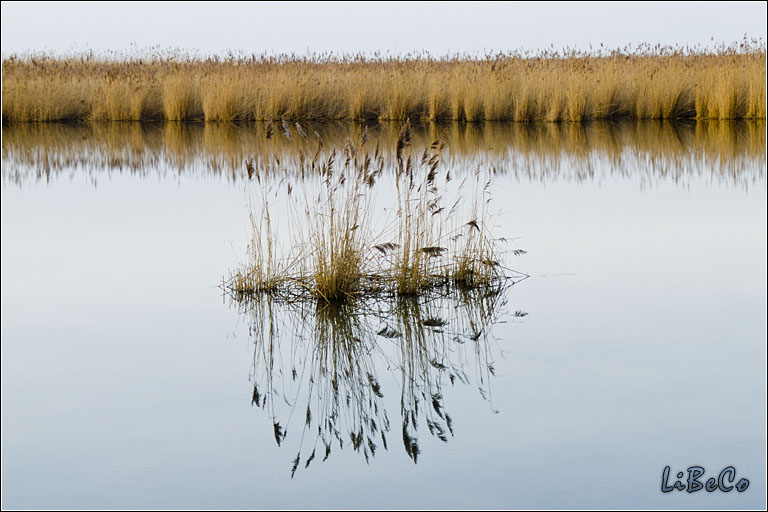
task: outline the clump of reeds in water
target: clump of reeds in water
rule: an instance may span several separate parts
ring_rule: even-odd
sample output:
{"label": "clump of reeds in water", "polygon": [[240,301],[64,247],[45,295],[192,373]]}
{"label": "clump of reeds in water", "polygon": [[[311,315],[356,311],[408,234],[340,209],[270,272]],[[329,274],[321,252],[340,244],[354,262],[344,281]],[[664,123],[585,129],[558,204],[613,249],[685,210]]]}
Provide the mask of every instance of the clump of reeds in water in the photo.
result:
{"label": "clump of reeds in water", "polygon": [[[251,214],[253,230],[250,261],[230,277],[225,285],[239,294],[266,293],[292,300],[314,298],[332,301],[361,296],[418,295],[437,288],[451,287],[468,288],[489,286],[508,277],[508,271],[503,262],[502,240],[490,234],[490,180],[480,172],[464,178],[458,187],[463,193],[450,204],[445,203],[444,195],[454,182],[449,170],[440,165],[445,142],[437,139],[421,153],[412,151],[411,125],[407,121],[400,132],[394,153],[385,155],[378,142],[372,152],[367,128],[355,143],[350,139],[341,151],[325,152],[320,138],[313,156],[301,154],[297,163],[302,181],[296,189],[284,180],[285,200],[293,209],[291,247],[282,255],[275,254],[277,243],[271,227],[271,207],[266,192],[257,212]],[[386,168],[393,168],[396,193],[394,213],[373,222],[375,185]],[[250,160],[247,172],[260,184],[261,176]],[[474,182],[478,189],[475,194],[467,194]],[[469,209],[464,203],[466,195],[471,196]],[[525,251],[517,250],[512,253],[518,255]]]}
{"label": "clump of reeds in water", "polygon": [[[419,424],[444,443],[454,434],[454,418],[447,412],[446,385],[475,382],[483,399],[490,401],[489,381],[495,370],[489,342],[491,327],[504,312],[506,289],[528,276],[504,267],[500,240],[490,234],[490,179],[480,171],[461,180],[454,179],[442,158],[447,145],[440,139],[415,150],[410,122],[405,121],[391,151],[372,143],[367,127],[349,138],[344,146],[327,150],[318,134],[297,125],[294,135],[313,141],[314,149],[288,162],[277,157],[247,160],[245,172],[260,192],[260,200],[251,199],[253,236],[248,261],[223,284],[241,309],[252,316],[250,331],[255,342],[252,404],[269,412],[277,445],[285,444],[294,416],[301,424],[298,452],[291,464],[291,475],[318,460],[326,460],[333,451],[348,446],[368,460],[380,449],[390,449],[392,425],[383,399],[388,390],[377,374],[377,357],[384,357],[388,368],[400,372],[400,418],[403,449],[415,464],[421,455]],[[291,165],[296,179],[277,182],[275,169]],[[275,137],[278,130],[288,134],[289,124],[275,120],[267,137]],[[376,192],[389,192],[393,201],[378,209]],[[289,219],[288,231],[277,227],[274,219]],[[467,364],[475,356],[474,379]],[[282,376],[283,384],[275,386],[275,377]],[[286,404],[290,410],[286,415],[279,412]],[[281,349],[281,343],[290,343],[290,350]],[[278,243],[287,231],[286,245]],[[470,198],[466,206],[459,193]]]}
{"label": "clump of reeds in water", "polygon": [[366,245],[369,234],[369,199],[364,190],[365,169],[359,170],[349,165],[356,149],[349,143],[344,149],[344,164],[335,169],[336,153],[335,149],[320,167],[320,176],[324,184],[315,202],[305,208],[305,216],[310,229],[308,238],[312,281],[311,292],[328,301],[342,299],[362,292],[361,284],[366,272],[368,252]]}
{"label": "clump of reeds in water", "polygon": [[402,57],[330,56],[257,56],[201,59],[172,53],[149,55],[58,57],[42,55],[14,55],[2,60],[2,116],[4,122],[42,122],[137,121],[158,120],[179,121],[250,122],[284,118],[290,121],[368,120],[495,121],[581,122],[597,119],[635,118],[640,119],[764,119],[766,115],[766,54],[763,40],[748,39],[712,50],[693,47],[669,47],[645,45],[590,52],[571,50],[489,54],[481,58],[470,56],[435,58],[425,54]]}

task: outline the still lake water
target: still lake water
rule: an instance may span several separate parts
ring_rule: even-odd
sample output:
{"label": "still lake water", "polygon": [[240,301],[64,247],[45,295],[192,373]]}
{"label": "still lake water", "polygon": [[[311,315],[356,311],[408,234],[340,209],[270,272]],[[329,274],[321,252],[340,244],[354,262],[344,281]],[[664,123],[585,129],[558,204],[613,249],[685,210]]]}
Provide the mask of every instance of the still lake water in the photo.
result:
{"label": "still lake water", "polygon": [[[507,288],[496,302],[473,301],[420,305],[402,315],[399,336],[387,336],[380,323],[348,313],[275,311],[278,330],[267,347],[263,314],[232,302],[218,285],[244,259],[250,233],[248,191],[288,182],[303,187],[294,167],[298,154],[315,152],[314,134],[264,137],[264,127],[148,125],[3,127],[2,200],[2,504],[3,508],[762,508],[766,507],[766,132],[764,123],[632,124],[436,126],[414,129],[414,154],[440,136],[448,142],[444,166],[458,178],[482,169],[493,173],[492,191],[499,232],[528,253],[508,259],[509,266],[530,276]],[[676,473],[696,464],[706,469],[706,479],[730,465],[751,483],[745,492],[660,492],[663,467]],[[360,126],[316,126],[328,150],[360,135]],[[418,428],[408,427],[419,445],[416,465],[402,437],[403,417],[421,397]],[[314,424],[343,417],[343,427],[328,459]],[[392,152],[399,127],[370,127],[371,141]],[[354,432],[383,432],[388,419],[387,450],[377,436],[375,457],[367,439],[355,450]],[[264,181],[247,180],[244,160],[259,161]],[[483,337],[457,331],[474,321],[483,324]],[[264,394],[254,404],[254,385],[273,389],[264,408]],[[304,430],[307,405],[312,408],[312,428]],[[334,354],[322,353],[323,340],[331,340]],[[278,447],[275,422],[287,433]],[[327,377],[342,363],[341,381]],[[302,454],[293,479],[290,473],[298,450]],[[391,189],[391,171],[378,186]],[[409,325],[417,340],[404,340]]]}

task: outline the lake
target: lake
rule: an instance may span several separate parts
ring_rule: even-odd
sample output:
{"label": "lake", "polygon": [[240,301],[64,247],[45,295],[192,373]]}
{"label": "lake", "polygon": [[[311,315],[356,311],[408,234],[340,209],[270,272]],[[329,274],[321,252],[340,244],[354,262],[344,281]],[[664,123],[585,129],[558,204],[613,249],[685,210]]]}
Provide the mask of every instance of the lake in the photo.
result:
{"label": "lake", "polygon": [[[358,301],[342,305],[235,298],[221,283],[246,260],[252,229],[249,215],[262,196],[274,203],[276,238],[288,246],[301,226],[291,218],[291,200],[319,187],[319,173],[303,168],[310,155],[338,150],[337,166],[343,166],[345,145],[364,136],[388,158],[375,190],[374,221],[385,225],[396,179],[391,163],[401,125],[353,125],[281,126],[267,139],[267,126],[151,124],[13,125],[2,127],[2,504],[4,508],[707,508],[766,508],[766,127],[764,122],[623,122],[578,124],[458,124],[414,126],[410,149],[416,161],[435,139],[446,141],[439,175],[452,174],[446,198],[491,196],[493,230],[510,241],[504,264],[516,276],[494,292]],[[750,482],[746,491],[661,492],[664,467],[674,475],[696,465],[706,469],[702,482],[729,466]]]}

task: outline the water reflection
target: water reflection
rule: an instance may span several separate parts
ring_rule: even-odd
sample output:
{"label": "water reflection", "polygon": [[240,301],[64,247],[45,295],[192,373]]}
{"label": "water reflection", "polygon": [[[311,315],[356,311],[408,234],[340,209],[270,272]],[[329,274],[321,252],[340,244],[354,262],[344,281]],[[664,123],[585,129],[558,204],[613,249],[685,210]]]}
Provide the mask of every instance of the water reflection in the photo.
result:
{"label": "water reflection", "polygon": [[[526,277],[519,275],[491,286],[470,289],[444,288],[425,295],[351,300],[330,303],[323,300],[291,302],[281,301],[266,295],[228,293],[232,303],[248,318],[250,334],[254,344],[252,379],[253,387],[252,404],[263,409],[273,423],[275,442],[281,446],[289,444],[297,451],[291,466],[291,474],[346,447],[357,452],[368,461],[381,449],[390,449],[398,436],[406,453],[416,464],[421,454],[419,438],[425,431],[444,442],[454,435],[453,417],[450,411],[450,387],[461,384],[477,386],[479,397],[491,403],[491,379],[495,372],[494,361],[503,354],[493,334],[493,324],[510,317],[519,319],[527,315],[522,311],[508,312],[507,303],[509,288]],[[399,392],[399,416],[396,427],[388,409],[394,402],[384,398]]]}
{"label": "water reflection", "polygon": [[[625,121],[621,122],[569,123],[533,123],[427,124],[414,127],[414,145],[423,146],[438,138],[447,140],[449,164],[458,171],[483,167],[532,180],[572,179],[578,181],[598,178],[604,173],[680,181],[687,176],[709,176],[718,181],[745,187],[764,180],[766,132],[765,122],[694,122]],[[400,124],[392,123],[364,126],[356,124],[296,125],[278,125],[270,135],[268,125],[243,126],[227,123],[187,124],[94,123],[88,125],[16,124],[3,127],[3,181],[20,184],[29,179],[50,179],[54,175],[77,168],[89,172],[95,177],[106,171],[126,171],[142,175],[166,172],[220,175],[233,180],[246,178],[245,161],[270,162],[275,172],[291,175],[301,154],[312,154],[319,138],[329,147],[343,147],[348,139],[358,140],[363,130],[368,129],[372,138],[380,140],[383,151],[394,152]]]}

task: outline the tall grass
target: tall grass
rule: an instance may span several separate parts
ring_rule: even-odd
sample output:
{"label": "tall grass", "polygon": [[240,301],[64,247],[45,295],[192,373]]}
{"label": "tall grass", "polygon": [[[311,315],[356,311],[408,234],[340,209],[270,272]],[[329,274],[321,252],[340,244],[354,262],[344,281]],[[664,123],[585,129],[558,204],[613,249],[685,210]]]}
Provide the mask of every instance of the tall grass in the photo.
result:
{"label": "tall grass", "polygon": [[[226,285],[240,294],[265,293],[291,299],[318,298],[331,302],[357,297],[385,295],[414,296],[442,287],[461,287],[472,288],[490,286],[509,277],[500,258],[499,239],[492,238],[488,230],[490,215],[487,209],[490,180],[471,205],[456,191],[454,204],[446,204],[443,197],[452,181],[449,169],[441,167],[441,156],[446,142],[437,139],[419,155],[408,147],[412,138],[410,123],[406,122],[400,131],[393,162],[387,162],[379,143],[373,151],[365,148],[369,132],[364,132],[356,145],[350,138],[343,150],[326,153],[320,139],[314,157],[301,157],[298,172],[303,182],[296,190],[286,181],[281,204],[288,204],[295,211],[291,229],[291,248],[275,258],[270,209],[278,206],[266,200],[260,205],[260,213],[252,214],[253,236],[251,261],[231,276]],[[375,186],[385,167],[395,168],[396,208],[391,219],[373,204]],[[262,177],[252,162],[247,162],[249,176],[260,182]],[[372,211],[384,218],[374,222]],[[458,188],[465,187],[466,177]]]}
{"label": "tall grass", "polygon": [[59,58],[42,55],[12,56],[3,60],[3,120],[20,122],[53,121],[129,121],[158,119],[250,122],[284,118],[291,121],[324,120],[453,120],[470,122],[489,121],[580,121],[626,117],[645,119],[705,119],[766,118],[766,51],[764,41],[746,40],[714,51],[644,45],[639,47],[587,53],[577,51],[497,54],[479,58],[464,56],[440,59],[422,55],[401,58],[261,56],[200,59],[171,54],[146,57],[98,58],[91,54],[76,58]]}
{"label": "tall grass", "polygon": [[[369,226],[370,201],[368,196],[364,193],[362,175],[348,165],[338,170],[334,168],[336,153],[334,150],[321,167],[321,177],[325,184],[315,202],[306,205],[305,212],[307,223],[310,228],[308,239],[312,265],[311,272],[314,283],[313,291],[325,300],[333,300],[344,299],[359,292],[359,285],[365,271],[367,253],[366,248]],[[351,170],[355,173],[350,176],[346,176]],[[334,175],[337,170],[338,176]]]}
{"label": "tall grass", "polygon": [[271,213],[267,207],[270,188],[266,186],[261,189],[261,197],[259,201],[252,195],[249,205],[250,207],[251,237],[248,249],[248,259],[242,271],[233,275],[231,285],[234,290],[248,290],[255,293],[264,293],[268,294],[276,292],[285,285],[285,281],[296,261],[287,261],[281,257],[277,236],[273,229]]}

